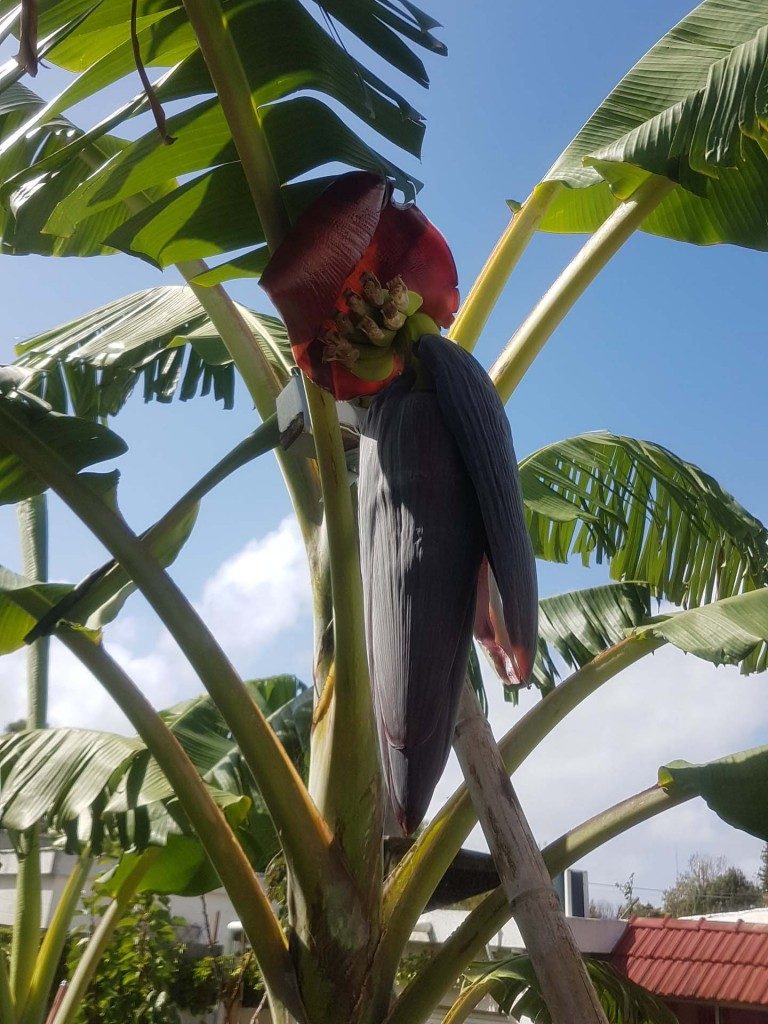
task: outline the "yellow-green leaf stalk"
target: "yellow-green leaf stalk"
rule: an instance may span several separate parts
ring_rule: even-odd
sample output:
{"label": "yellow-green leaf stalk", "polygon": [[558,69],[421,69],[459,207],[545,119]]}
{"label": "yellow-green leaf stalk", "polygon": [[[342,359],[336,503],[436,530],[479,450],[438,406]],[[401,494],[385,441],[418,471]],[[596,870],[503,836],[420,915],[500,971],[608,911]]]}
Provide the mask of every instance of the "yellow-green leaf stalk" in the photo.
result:
{"label": "yellow-green leaf stalk", "polygon": [[512,337],[490,370],[490,374],[503,401],[507,401],[544,345],[581,295],[600,271],[644,220],[675,187],[675,183],[665,178],[649,175],[642,185],[606,219],[556,280]]}
{"label": "yellow-green leaf stalk", "polygon": [[510,222],[501,236],[471,288],[457,315],[455,322],[448,331],[448,337],[467,350],[472,352],[478,341],[483,329],[519,260],[556,195],[563,186],[558,182],[545,182],[536,186],[530,195],[514,213]]}

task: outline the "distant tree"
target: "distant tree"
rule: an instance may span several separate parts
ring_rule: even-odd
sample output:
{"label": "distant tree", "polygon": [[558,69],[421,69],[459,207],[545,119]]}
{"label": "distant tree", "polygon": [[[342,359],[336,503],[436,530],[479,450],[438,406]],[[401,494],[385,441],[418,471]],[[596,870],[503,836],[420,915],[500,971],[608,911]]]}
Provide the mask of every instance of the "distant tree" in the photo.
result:
{"label": "distant tree", "polygon": [[649,917],[653,918],[665,916],[665,911],[660,907],[648,902],[637,900],[633,906],[630,916],[645,917]]}
{"label": "distant tree", "polygon": [[682,873],[672,887],[663,892],[663,911],[675,917],[679,917],[748,909],[762,905],[763,892],[759,885],[749,880],[741,869],[727,863],[724,857],[714,858],[694,853],[689,860],[688,870]]}
{"label": "distant tree", "polygon": [[589,904],[588,917],[595,919],[616,919],[617,915],[615,906],[607,900],[591,900]]}
{"label": "distant tree", "polygon": [[763,903],[768,905],[768,842],[762,846],[760,865],[758,872],[758,883],[763,895]]}
{"label": "distant tree", "polygon": [[3,730],[3,734],[11,734],[23,731],[27,728],[27,724],[26,719],[17,719],[6,724]]}
{"label": "distant tree", "polygon": [[625,882],[616,882],[615,886],[620,892],[622,896],[622,902],[617,912],[611,915],[621,920],[628,920],[631,916],[654,917],[664,916],[662,909],[650,903],[641,901],[634,893],[634,874],[633,872]]}

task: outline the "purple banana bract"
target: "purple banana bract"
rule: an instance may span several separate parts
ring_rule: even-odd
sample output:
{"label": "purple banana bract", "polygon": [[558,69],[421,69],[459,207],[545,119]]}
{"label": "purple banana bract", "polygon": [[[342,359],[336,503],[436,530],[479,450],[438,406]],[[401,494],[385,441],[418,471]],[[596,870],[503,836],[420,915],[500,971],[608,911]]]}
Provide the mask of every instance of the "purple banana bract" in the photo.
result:
{"label": "purple banana bract", "polygon": [[[474,357],[438,336],[422,336],[415,349],[434,391],[408,372],[373,400],[360,446],[359,520],[368,656],[385,776],[394,814],[407,834],[420,824],[448,757],[461,689],[466,675],[472,632],[476,620],[485,625],[480,640],[491,645],[506,680],[524,684],[532,669],[537,633],[537,591],[534,559],[526,525],[509,423],[491,381]],[[484,605],[475,612],[479,582]],[[489,611],[489,591],[496,599],[496,607]],[[487,586],[490,571],[497,585]],[[496,624],[491,638],[487,623]]]}

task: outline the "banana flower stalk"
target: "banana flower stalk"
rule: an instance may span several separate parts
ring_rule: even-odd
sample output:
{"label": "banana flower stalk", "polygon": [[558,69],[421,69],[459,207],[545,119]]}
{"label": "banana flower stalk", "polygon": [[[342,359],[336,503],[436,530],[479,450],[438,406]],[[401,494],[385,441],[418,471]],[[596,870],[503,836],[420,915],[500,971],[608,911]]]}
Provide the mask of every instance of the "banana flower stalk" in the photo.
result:
{"label": "banana flower stalk", "polygon": [[535,564],[524,516],[517,466],[508,419],[491,380],[472,355],[440,336],[439,327],[449,327],[458,304],[455,264],[443,236],[415,206],[400,207],[391,201],[391,185],[374,174],[355,172],[338,178],[303,214],[264,272],[262,283],[286,321],[296,362],[311,379],[340,399],[368,396],[371,405],[361,434],[358,515],[368,658],[385,780],[394,815],[406,835],[420,824],[448,757],[474,629],[506,684],[525,684],[531,674],[536,646],[538,605]]}

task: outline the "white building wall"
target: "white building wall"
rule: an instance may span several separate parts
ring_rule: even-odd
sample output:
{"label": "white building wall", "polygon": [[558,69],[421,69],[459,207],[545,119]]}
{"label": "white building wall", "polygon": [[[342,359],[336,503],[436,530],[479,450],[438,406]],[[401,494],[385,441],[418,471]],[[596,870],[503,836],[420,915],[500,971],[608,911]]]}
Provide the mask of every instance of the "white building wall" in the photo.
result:
{"label": "white building wall", "polygon": [[[69,875],[76,861],[75,857],[56,850],[43,850],[41,854],[41,865],[42,927],[48,927]],[[0,849],[0,925],[10,926],[14,923],[18,867],[17,857],[13,850]],[[214,941],[224,942],[227,924],[236,918],[233,905],[222,888],[204,897]],[[198,897],[173,897],[170,902],[172,914],[186,918],[190,925],[190,940],[207,942],[202,900]],[[92,874],[96,876],[104,873],[105,867],[103,863],[95,867]]]}
{"label": "white building wall", "polygon": [[[75,859],[53,850],[44,850],[41,854],[41,873],[42,877],[41,906],[43,927],[47,927],[63,890],[68,874]],[[0,850],[0,925],[13,925],[16,899],[15,895],[18,866],[16,854],[11,850]]]}

